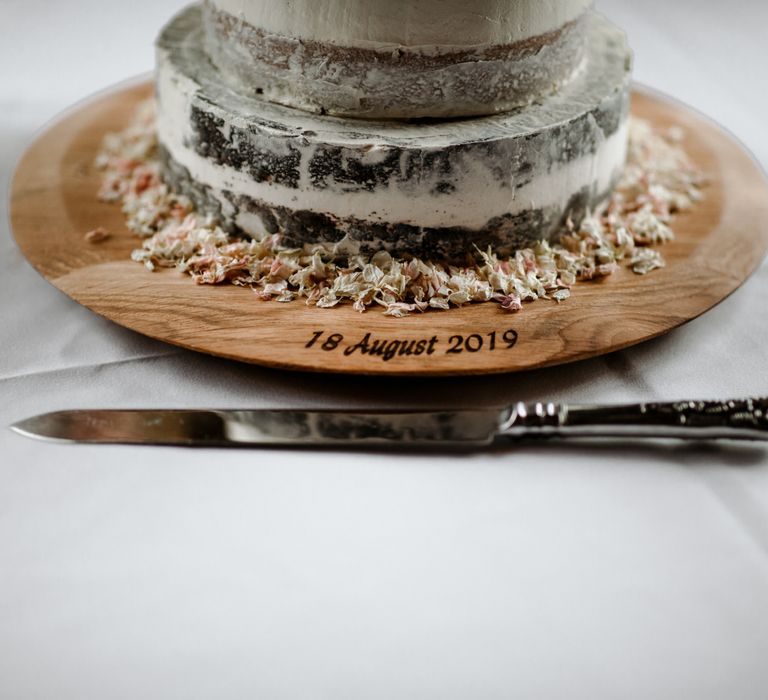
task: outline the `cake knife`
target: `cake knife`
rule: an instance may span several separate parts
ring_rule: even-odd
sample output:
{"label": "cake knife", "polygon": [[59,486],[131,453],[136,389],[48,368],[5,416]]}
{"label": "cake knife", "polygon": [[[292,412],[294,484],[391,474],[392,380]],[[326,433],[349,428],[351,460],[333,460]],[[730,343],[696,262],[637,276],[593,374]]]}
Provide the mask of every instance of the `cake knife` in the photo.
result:
{"label": "cake knife", "polygon": [[44,414],[21,421],[10,427],[16,432],[29,437],[63,442],[197,446],[284,446],[378,448],[390,446],[433,449],[480,448],[510,439],[531,438],[668,438],[692,440],[714,440],[718,439],[768,441],[768,398],[754,398],[725,401],[689,401],[608,406],[561,405],[550,403],[517,403],[504,409],[415,411],[201,410],[70,410]]}

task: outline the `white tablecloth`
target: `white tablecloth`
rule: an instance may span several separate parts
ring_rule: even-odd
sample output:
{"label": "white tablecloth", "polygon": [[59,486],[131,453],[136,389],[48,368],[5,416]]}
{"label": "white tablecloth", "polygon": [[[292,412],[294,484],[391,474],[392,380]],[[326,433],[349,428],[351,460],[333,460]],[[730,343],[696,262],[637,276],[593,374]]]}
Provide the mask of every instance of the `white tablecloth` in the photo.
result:
{"label": "white tablecloth", "polygon": [[[624,352],[567,367],[503,377],[424,381],[317,376],[266,370],[185,352],[119,328],[78,306],[41,279],[24,260],[10,237],[3,200],[0,251],[0,697],[12,700],[315,698],[766,698],[768,676],[768,451],[730,446],[528,447],[469,457],[72,446],[37,443],[11,433],[4,426],[40,411],[80,406],[222,406],[255,407],[480,405],[522,399],[617,401],[768,394],[766,304],[767,266],[717,309],[668,336]],[[151,67],[153,36],[180,1],[0,0],[0,168],[7,187],[13,163],[43,124],[73,101]],[[695,106],[728,127],[768,165],[765,2],[603,1],[600,7],[627,29],[637,53],[637,79]]]}

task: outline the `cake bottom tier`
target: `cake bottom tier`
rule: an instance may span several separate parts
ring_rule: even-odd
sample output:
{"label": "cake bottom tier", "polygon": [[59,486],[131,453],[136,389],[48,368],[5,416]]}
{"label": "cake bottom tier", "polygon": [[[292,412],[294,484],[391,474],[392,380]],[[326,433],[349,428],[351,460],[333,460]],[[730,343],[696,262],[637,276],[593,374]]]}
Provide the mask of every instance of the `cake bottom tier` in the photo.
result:
{"label": "cake bottom tier", "polygon": [[226,229],[256,237],[280,233],[284,245],[333,244],[342,254],[387,252],[458,262],[489,246],[502,255],[533,241],[555,237],[568,217],[575,221],[610,193],[625,164],[631,59],[623,33],[598,15],[590,18],[587,61],[583,73],[561,92],[520,110],[494,116],[447,121],[375,122],[319,116],[238,94],[228,87],[201,48],[201,14],[195,5],[176,17],[161,35],[158,46],[158,134],[167,180],[173,188],[188,195],[202,211],[216,215]]}
{"label": "cake bottom tier", "polygon": [[515,214],[507,214],[490,221],[480,230],[457,227],[427,227],[406,223],[373,222],[348,218],[342,219],[320,212],[271,204],[260,199],[215,188],[196,180],[185,167],[176,162],[166,150],[162,148],[161,155],[166,181],[174,191],[187,196],[201,213],[214,216],[231,233],[260,237],[279,233],[282,246],[295,247],[319,243],[343,257],[356,254],[372,255],[381,250],[407,257],[464,264],[489,248],[499,255],[505,256],[536,241],[552,239],[554,234],[563,229],[567,218],[578,223],[584,215],[609,197],[615,183],[611,182],[607,189],[599,191],[587,186],[571,196],[565,207],[555,206],[537,209],[530,208]]}

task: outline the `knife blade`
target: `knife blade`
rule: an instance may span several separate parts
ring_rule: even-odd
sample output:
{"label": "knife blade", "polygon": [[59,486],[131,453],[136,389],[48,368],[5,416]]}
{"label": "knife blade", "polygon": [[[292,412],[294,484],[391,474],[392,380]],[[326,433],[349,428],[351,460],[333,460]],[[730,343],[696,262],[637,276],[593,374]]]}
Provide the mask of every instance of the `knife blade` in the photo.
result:
{"label": "knife blade", "polygon": [[533,438],[671,438],[701,440],[722,439],[768,441],[768,399],[748,398],[725,401],[688,401],[607,406],[589,406],[546,403],[518,403],[502,409],[431,411],[185,410],[134,409],[128,410],[67,410],[44,414],[23,420],[10,427],[16,432],[28,437],[61,442],[195,446],[254,446],[377,447],[394,446],[420,448],[481,448],[506,439]]}

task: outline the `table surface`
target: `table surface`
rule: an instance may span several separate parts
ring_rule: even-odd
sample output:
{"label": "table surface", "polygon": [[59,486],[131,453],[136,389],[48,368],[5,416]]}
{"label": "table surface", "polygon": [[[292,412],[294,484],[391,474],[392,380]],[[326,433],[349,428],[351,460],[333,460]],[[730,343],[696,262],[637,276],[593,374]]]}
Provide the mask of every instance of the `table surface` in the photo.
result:
{"label": "table surface", "polygon": [[[12,242],[4,197],[0,207],[0,697],[12,699],[233,698],[764,698],[768,667],[768,451],[758,447],[672,445],[518,447],[487,455],[463,456],[68,446],[32,442],[4,429],[17,419],[48,410],[87,406],[262,407],[481,406],[518,400],[606,402],[768,394],[765,366],[767,265],[721,306],[672,334],[626,351],[579,364],[518,375],[452,380],[401,380],[313,375],[266,370],[182,351],[117,327],[72,302],[37,275]],[[153,67],[152,41],[159,26],[181,5],[179,1],[0,0],[0,21],[8,30],[0,44],[0,179],[7,190],[14,163],[39,129],[60,111],[89,94]],[[755,0],[736,3],[603,0],[598,6],[627,30],[636,51],[636,78],[701,110],[728,128],[768,166],[766,47],[767,4]]]}

